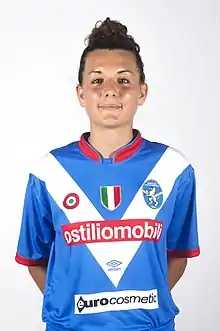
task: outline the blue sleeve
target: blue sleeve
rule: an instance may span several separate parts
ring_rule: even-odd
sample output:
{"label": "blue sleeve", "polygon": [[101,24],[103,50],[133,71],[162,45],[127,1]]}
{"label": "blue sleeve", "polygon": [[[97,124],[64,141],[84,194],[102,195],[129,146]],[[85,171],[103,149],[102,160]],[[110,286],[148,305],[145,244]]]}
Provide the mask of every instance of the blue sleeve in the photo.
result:
{"label": "blue sleeve", "polygon": [[167,239],[168,256],[186,257],[191,257],[198,256],[200,252],[198,234],[197,216],[196,203],[196,183],[194,170],[191,165],[187,167],[181,175],[180,182],[176,199],[173,216],[172,220],[168,229]]}
{"label": "blue sleeve", "polygon": [[26,190],[22,218],[20,233],[18,243],[17,251],[15,259],[18,263],[30,266],[39,265],[47,263],[49,257],[51,246],[54,240],[54,233],[48,194],[45,185],[45,183],[30,173]]}

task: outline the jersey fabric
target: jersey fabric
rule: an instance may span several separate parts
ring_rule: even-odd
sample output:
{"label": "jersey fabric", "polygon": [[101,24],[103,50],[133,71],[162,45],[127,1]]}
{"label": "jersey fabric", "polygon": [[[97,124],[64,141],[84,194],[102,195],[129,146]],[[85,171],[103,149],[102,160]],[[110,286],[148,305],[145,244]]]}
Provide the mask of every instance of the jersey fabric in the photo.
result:
{"label": "jersey fabric", "polygon": [[21,228],[16,257],[16,262],[29,266],[47,264],[47,276],[44,295],[42,318],[46,325],[47,331],[131,331],[174,331],[175,317],[180,311],[171,297],[167,277],[167,256],[192,257],[199,255],[196,207],[196,194],[194,168],[180,152],[170,147],[144,139],[136,130],[136,135],[129,144],[116,151],[111,158],[103,158],[88,142],[89,133],[83,134],[79,141],[54,150],[44,156],[35,170],[30,173],[25,196]]}

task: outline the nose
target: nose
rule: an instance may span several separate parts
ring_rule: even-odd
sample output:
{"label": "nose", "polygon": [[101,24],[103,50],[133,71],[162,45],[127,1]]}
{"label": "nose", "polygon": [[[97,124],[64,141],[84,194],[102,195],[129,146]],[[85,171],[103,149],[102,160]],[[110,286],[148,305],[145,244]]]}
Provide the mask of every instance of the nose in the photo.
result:
{"label": "nose", "polygon": [[116,96],[117,93],[116,92],[111,90],[108,90],[104,92],[104,97],[116,97],[117,95]]}
{"label": "nose", "polygon": [[103,87],[102,93],[103,97],[107,98],[110,97],[117,97],[119,94],[119,90],[115,83],[113,82],[110,82],[106,83]]}

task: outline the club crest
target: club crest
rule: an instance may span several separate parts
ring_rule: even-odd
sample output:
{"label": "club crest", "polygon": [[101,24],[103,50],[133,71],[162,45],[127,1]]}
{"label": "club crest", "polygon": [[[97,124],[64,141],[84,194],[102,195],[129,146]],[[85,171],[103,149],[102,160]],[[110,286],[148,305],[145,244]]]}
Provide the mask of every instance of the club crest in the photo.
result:
{"label": "club crest", "polygon": [[148,206],[153,209],[157,209],[160,208],[163,202],[163,193],[161,188],[157,181],[153,180],[149,180],[145,182],[142,189],[143,191],[144,198]]}

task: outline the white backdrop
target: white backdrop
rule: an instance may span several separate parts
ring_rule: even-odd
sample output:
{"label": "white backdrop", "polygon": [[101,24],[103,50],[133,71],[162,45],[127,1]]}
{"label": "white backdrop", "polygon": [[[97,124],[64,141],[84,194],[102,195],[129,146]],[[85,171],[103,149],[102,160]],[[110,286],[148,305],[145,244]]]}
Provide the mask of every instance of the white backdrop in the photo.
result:
{"label": "white backdrop", "polygon": [[[144,62],[149,89],[149,93],[146,105],[139,110],[136,118],[135,125],[147,139],[160,141],[178,148],[190,159],[196,170],[197,178],[199,229],[201,249],[201,256],[190,261],[186,273],[173,291],[174,298],[181,311],[177,319],[177,331],[205,331],[218,329],[218,320],[220,289],[219,280],[220,266],[219,242],[220,230],[218,215],[220,177],[219,146],[220,138],[218,127],[220,123],[219,108],[220,64],[220,2],[212,0],[140,0],[82,1],[66,0],[16,0],[12,1],[1,1],[0,28],[2,35],[0,58],[1,66],[1,156],[1,232],[0,236],[1,268],[0,297],[1,329],[9,331],[44,331],[44,326],[41,321],[42,296],[31,279],[26,268],[14,263],[27,177],[32,163],[39,156],[53,148],[66,144],[78,138],[88,127],[88,119],[76,100],[75,89],[79,59],[84,47],[84,38],[91,30],[95,22],[108,16],[124,22],[141,46],[141,52]],[[3,122],[7,118],[7,127]]]}

